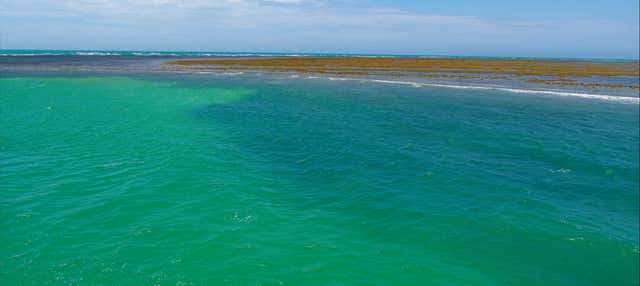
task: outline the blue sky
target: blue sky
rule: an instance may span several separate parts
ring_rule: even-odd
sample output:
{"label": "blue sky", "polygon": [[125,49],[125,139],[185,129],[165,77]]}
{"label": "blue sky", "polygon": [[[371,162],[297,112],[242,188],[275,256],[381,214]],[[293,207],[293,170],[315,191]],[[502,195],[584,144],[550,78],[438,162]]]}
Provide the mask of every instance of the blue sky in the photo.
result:
{"label": "blue sky", "polygon": [[493,1],[363,0],[145,0],[1,0],[0,5],[0,47],[4,49],[74,49],[280,52],[317,52],[497,56],[569,57],[595,58],[639,58],[639,3],[633,0],[582,0]]}

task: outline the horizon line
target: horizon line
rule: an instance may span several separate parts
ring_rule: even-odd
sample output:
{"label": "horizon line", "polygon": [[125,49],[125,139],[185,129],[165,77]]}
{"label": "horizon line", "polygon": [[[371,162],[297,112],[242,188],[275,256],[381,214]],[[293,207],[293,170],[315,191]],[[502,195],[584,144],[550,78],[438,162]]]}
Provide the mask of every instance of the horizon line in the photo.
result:
{"label": "horizon line", "polygon": [[[606,57],[579,57],[547,56],[511,56],[507,55],[503,56],[489,55],[457,55],[435,54],[398,53],[375,53],[365,52],[361,53],[353,52],[293,52],[253,51],[222,51],[190,50],[145,50],[133,49],[129,50],[123,49],[14,49],[0,48],[0,51],[36,51],[40,52],[44,51],[63,52],[118,52],[169,53],[211,53],[234,54],[264,54],[317,55],[343,55],[366,56],[394,56],[415,57],[419,56],[423,57],[446,58],[500,58],[523,59],[538,59],[561,60],[565,59],[570,60],[612,60],[635,61],[640,61],[640,57],[632,58]],[[1,56],[8,56],[6,55],[0,55]]]}

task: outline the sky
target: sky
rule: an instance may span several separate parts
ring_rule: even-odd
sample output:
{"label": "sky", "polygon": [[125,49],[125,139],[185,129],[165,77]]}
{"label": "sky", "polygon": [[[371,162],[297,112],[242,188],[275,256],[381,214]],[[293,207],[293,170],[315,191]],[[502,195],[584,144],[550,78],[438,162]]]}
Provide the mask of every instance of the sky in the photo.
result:
{"label": "sky", "polygon": [[554,0],[502,1],[452,0],[448,1],[410,0],[132,0],[0,0],[0,49],[152,50],[175,51],[343,53],[542,57],[598,58],[638,59],[639,55],[639,0]]}

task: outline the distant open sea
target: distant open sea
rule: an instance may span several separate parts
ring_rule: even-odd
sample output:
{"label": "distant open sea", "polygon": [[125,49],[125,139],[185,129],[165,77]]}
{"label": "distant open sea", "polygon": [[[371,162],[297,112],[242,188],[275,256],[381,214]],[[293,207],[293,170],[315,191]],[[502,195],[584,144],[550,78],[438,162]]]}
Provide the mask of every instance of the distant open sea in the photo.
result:
{"label": "distant open sea", "polygon": [[0,51],[0,285],[563,285],[639,285],[640,250],[639,233],[639,171],[640,115],[637,90],[621,94],[591,94],[578,90],[533,91],[521,86],[477,87],[436,83],[416,83],[385,79],[365,80],[295,74],[200,72],[165,69],[161,63],[168,58],[259,56],[266,54],[184,54],[165,52],[31,51]]}
{"label": "distant open sea", "polygon": [[[304,56],[323,57],[378,57],[401,58],[471,58],[502,59],[542,59],[535,57],[512,57],[470,56],[448,55],[396,54],[345,53],[307,53],[263,52],[234,52],[190,51],[142,51],[110,50],[20,50],[0,49],[0,56],[24,56],[69,55],[84,56],[168,56],[173,57],[177,56],[182,57],[281,57],[300,57]],[[586,58],[561,58],[563,57],[552,58],[548,57],[543,59],[567,60],[566,59],[614,61],[630,61],[630,59],[608,59]],[[633,59],[634,62],[639,59]]]}

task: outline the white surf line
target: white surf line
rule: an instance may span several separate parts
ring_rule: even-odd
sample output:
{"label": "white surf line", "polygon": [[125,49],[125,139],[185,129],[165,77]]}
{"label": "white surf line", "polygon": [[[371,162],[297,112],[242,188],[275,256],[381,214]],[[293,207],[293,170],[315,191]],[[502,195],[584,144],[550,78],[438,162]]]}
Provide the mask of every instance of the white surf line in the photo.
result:
{"label": "white surf line", "polygon": [[571,97],[578,97],[603,100],[633,104],[640,104],[640,98],[633,97],[617,96],[584,93],[566,92],[543,90],[533,90],[512,88],[500,87],[476,86],[467,86],[455,85],[439,84],[389,80],[368,79],[348,78],[343,78],[329,77],[328,80],[341,81],[349,80],[354,81],[363,81],[393,84],[409,85],[415,87],[421,87],[425,86],[464,89],[493,90],[504,91],[516,93],[543,94],[560,96]]}

